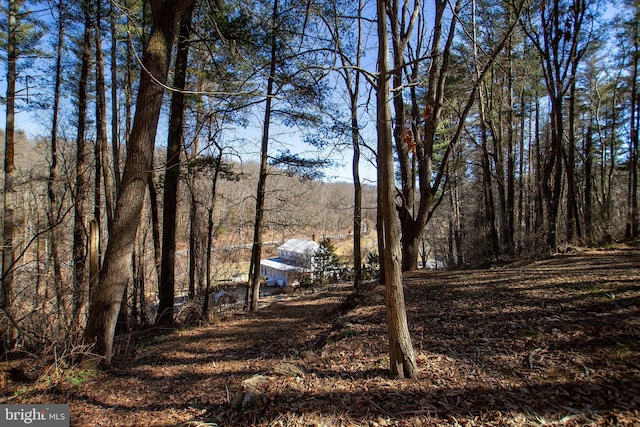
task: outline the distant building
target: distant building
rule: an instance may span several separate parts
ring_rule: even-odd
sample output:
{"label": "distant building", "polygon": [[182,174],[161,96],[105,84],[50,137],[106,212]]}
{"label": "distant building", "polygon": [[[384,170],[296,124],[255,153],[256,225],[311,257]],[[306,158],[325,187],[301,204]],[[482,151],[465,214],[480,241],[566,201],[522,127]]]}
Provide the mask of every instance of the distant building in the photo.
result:
{"label": "distant building", "polygon": [[267,286],[284,286],[292,283],[303,275],[307,274],[311,274],[312,270],[314,255],[320,247],[318,243],[310,239],[290,239],[282,245],[278,247],[278,257],[260,261],[260,276],[265,279]]}

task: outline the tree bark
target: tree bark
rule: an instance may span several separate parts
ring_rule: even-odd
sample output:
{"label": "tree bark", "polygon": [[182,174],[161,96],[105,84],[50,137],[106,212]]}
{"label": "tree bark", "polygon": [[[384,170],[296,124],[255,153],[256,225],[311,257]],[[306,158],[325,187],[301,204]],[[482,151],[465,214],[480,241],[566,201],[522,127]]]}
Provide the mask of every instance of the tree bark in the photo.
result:
{"label": "tree bark", "polygon": [[213,213],[215,209],[217,194],[217,189],[219,174],[222,168],[223,150],[218,146],[219,152],[216,162],[216,166],[211,183],[211,199],[208,207],[207,230],[207,241],[206,264],[205,272],[206,276],[204,301],[202,314],[207,318],[209,309],[209,295],[211,287],[211,260],[213,237]]}
{"label": "tree bark", "polygon": [[62,288],[62,273],[59,259],[58,240],[55,234],[55,225],[58,219],[55,214],[58,202],[55,187],[57,169],[58,133],[58,126],[60,99],[60,94],[62,78],[62,56],[64,40],[63,7],[63,2],[60,0],[57,6],[58,12],[58,34],[56,50],[56,61],[54,91],[54,98],[53,113],[51,135],[51,146],[49,172],[49,176],[47,184],[48,202],[49,200],[48,213],[48,226],[50,229],[50,239],[49,246],[51,262],[53,269],[53,282],[56,293],[56,297],[58,321],[61,328],[66,324],[67,311],[64,305],[64,298]]}
{"label": "tree bark", "polygon": [[111,43],[111,59],[110,57],[111,67],[111,138],[114,176],[115,180],[115,185],[114,190],[117,194],[121,179],[120,172],[120,148],[119,125],[118,81],[117,43],[117,37],[116,16],[114,3],[110,1],[110,21]]}
{"label": "tree bark", "polygon": [[256,199],[256,207],[254,227],[254,235],[249,275],[250,299],[248,306],[250,311],[256,311],[258,308],[260,281],[260,265],[263,237],[264,210],[266,190],[266,182],[268,174],[267,167],[270,126],[272,111],[272,101],[274,90],[276,67],[277,42],[276,31],[278,20],[278,0],[275,0],[273,5],[270,69],[267,85],[267,94],[261,146],[261,154],[259,178]]}
{"label": "tree bark", "polygon": [[414,351],[408,329],[402,281],[400,235],[399,237],[399,223],[395,210],[395,180],[393,163],[391,103],[390,96],[390,73],[388,35],[386,24],[386,12],[388,0],[378,0],[377,5],[378,27],[378,68],[379,72],[377,92],[378,174],[378,185],[381,189],[381,203],[384,226],[385,272],[385,279],[390,365],[391,374],[400,378],[416,378],[418,374]]}
{"label": "tree bark", "polygon": [[85,7],[85,19],[78,96],[78,118],[76,142],[76,174],[73,245],[74,273],[72,311],[72,324],[76,334],[80,332],[84,322],[79,318],[87,300],[88,286],[86,268],[87,246],[88,233],[86,223],[86,199],[89,191],[88,176],[87,151],[85,135],[87,112],[87,89],[90,61],[91,26],[89,14]]}
{"label": "tree bark", "polygon": [[[102,13],[101,2],[98,0],[97,5],[94,34],[96,49],[96,117],[97,137],[96,142],[99,148],[105,195],[105,203],[107,223],[108,230],[113,219],[114,209],[114,186],[109,163],[108,148],[107,119],[106,112],[107,108],[105,82],[104,65],[104,58],[102,50],[102,40],[101,36],[102,26]],[[99,198],[95,203],[100,203]],[[95,169],[98,170],[98,165]]]}
{"label": "tree bark", "polygon": [[[486,85],[480,80],[481,68],[478,56],[476,38],[476,4],[474,0],[473,5],[473,32],[474,74],[475,78],[480,84],[477,94],[480,125],[481,149],[481,157],[483,192],[483,198],[485,209],[485,218],[489,236],[490,252],[493,259],[498,258],[500,254],[499,238],[496,223],[495,205],[493,196],[491,166],[488,148],[488,135],[486,115],[485,109],[486,101],[485,89]],[[496,163],[496,175],[501,176],[501,151],[497,148],[501,145],[496,142],[498,138],[494,131],[494,147]],[[499,189],[503,188],[499,184]],[[500,190],[501,194],[505,193]]]}
{"label": "tree bark", "polygon": [[134,245],[148,179],[148,175],[151,169],[155,138],[166,80],[168,72],[177,22],[192,4],[192,0],[154,0],[150,2],[153,26],[143,57],[144,68],[140,80],[134,121],[130,138],[128,142],[126,159],[114,217],[109,234],[111,238],[108,244],[98,286],[93,292],[85,338],[85,343],[95,343],[94,352],[103,356],[102,365],[106,367],[110,366],[115,328],[124,290],[129,278],[129,264]]}
{"label": "tree bark", "polygon": [[[626,238],[636,238],[640,233],[640,222],[638,209],[638,155],[639,133],[638,125],[640,122],[640,111],[638,111],[639,100],[637,90],[638,70],[640,59],[640,45],[638,33],[638,25],[637,20],[634,26],[632,74],[631,79],[631,97],[630,101],[631,105],[629,150],[629,180],[627,218],[625,233]],[[640,7],[636,3],[635,12],[636,19],[640,12]]]}
{"label": "tree bark", "polygon": [[575,238],[582,241],[582,230],[579,212],[577,190],[575,173],[576,163],[575,159],[576,141],[575,129],[576,113],[576,76],[578,63],[576,60],[572,65],[572,76],[570,86],[569,106],[568,117],[568,142],[566,152],[564,156],[567,181],[566,208],[567,208],[566,229],[566,238],[568,243],[573,243]]}
{"label": "tree bark", "polygon": [[[15,165],[14,161],[15,153],[15,109],[17,46],[17,15],[19,11],[19,5],[17,1],[9,0],[8,10],[7,59],[7,78],[5,124],[4,184],[3,199],[2,270],[1,284],[2,288],[1,299],[1,305],[4,311],[10,316],[12,315],[14,292],[14,268],[15,256],[14,249],[15,212],[16,194],[14,186]],[[13,345],[15,331],[10,326],[1,328],[9,348]]]}
{"label": "tree bark", "polygon": [[592,182],[593,178],[593,131],[591,123],[589,123],[583,145],[584,167],[584,228],[587,244],[593,243],[593,213],[592,206],[593,200],[592,196],[593,186]]}
{"label": "tree bark", "polygon": [[[182,150],[183,136],[184,108],[184,92],[176,91],[172,93],[167,144],[167,154],[163,206],[162,258],[159,291],[159,302],[157,324],[173,324],[173,312],[175,285],[175,259],[177,204],[178,184],[180,172],[180,154]],[[177,47],[174,76],[174,88],[179,89],[185,89],[186,82],[191,26],[192,11],[190,9],[181,20]]]}
{"label": "tree bark", "polygon": [[153,171],[148,176],[147,186],[149,195],[149,209],[152,233],[152,237],[154,261],[154,271],[157,283],[160,283],[161,273],[162,253],[161,249],[160,226],[158,203],[158,196],[155,184]]}

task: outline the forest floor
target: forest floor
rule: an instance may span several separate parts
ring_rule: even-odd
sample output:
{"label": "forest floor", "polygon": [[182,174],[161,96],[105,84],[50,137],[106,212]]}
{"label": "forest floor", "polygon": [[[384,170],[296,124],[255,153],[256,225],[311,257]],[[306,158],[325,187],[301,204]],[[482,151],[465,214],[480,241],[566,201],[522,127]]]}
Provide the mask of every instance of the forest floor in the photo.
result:
{"label": "forest floor", "polygon": [[376,286],[365,304],[348,311],[339,310],[350,290],[347,285],[328,287],[314,294],[267,297],[257,313],[233,312],[209,326],[178,330],[121,341],[123,352],[114,359],[114,369],[83,378],[79,373],[44,388],[26,388],[0,403],[70,403],[72,426],[545,426],[599,426],[640,425],[640,246],[620,245],[609,249],[589,250],[484,270],[443,272],[423,271],[405,276],[405,291],[410,329],[420,371],[418,380],[403,380],[389,377],[384,290]]}

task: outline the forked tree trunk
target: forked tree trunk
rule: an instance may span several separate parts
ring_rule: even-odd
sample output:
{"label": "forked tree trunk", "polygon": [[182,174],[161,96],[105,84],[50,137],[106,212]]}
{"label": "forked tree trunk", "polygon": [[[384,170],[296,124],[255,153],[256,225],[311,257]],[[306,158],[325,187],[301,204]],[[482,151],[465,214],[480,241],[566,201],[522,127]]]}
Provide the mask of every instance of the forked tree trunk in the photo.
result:
{"label": "forked tree trunk", "polygon": [[143,57],[144,70],[141,74],[134,121],[127,149],[127,155],[120,188],[118,194],[114,218],[109,231],[110,239],[107,247],[98,285],[92,294],[87,327],[85,334],[85,343],[95,343],[94,352],[104,357],[101,364],[106,367],[110,366],[115,328],[124,290],[129,279],[129,265],[141,214],[147,183],[148,175],[151,170],[155,139],[164,90],[163,85],[166,83],[177,22],[191,5],[193,0],[154,0],[150,2],[153,26]]}
{"label": "forked tree trunk", "polygon": [[391,374],[400,378],[415,378],[418,372],[414,353],[408,328],[402,282],[400,238],[399,233],[399,221],[395,212],[395,185],[393,161],[392,136],[392,123],[390,103],[390,74],[388,36],[386,25],[386,16],[387,0],[378,0],[377,5],[379,50],[378,55],[378,66],[379,74],[377,92],[378,171],[378,185],[381,189],[380,193],[382,213],[384,226],[384,251],[386,300],[387,310],[390,365]]}

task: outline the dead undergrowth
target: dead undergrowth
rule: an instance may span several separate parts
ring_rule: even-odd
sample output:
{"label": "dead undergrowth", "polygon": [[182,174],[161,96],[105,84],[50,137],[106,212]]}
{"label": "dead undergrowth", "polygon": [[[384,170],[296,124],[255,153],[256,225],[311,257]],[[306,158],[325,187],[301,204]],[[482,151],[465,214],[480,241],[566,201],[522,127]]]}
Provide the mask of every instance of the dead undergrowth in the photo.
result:
{"label": "dead undergrowth", "polygon": [[387,375],[386,318],[382,288],[375,288],[367,303],[345,313],[338,309],[350,290],[348,286],[336,286],[314,294],[266,298],[265,305],[258,313],[235,313],[210,326],[158,334],[127,341],[127,354],[115,360],[113,369],[78,383],[65,382],[37,393],[6,394],[10,402],[70,403],[73,426],[260,426],[447,426],[597,426],[640,425],[640,248],[622,246],[616,249],[586,251],[520,265],[479,271],[421,272],[405,276],[405,290],[411,331],[420,369],[419,380],[397,380]]}

